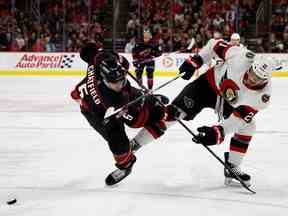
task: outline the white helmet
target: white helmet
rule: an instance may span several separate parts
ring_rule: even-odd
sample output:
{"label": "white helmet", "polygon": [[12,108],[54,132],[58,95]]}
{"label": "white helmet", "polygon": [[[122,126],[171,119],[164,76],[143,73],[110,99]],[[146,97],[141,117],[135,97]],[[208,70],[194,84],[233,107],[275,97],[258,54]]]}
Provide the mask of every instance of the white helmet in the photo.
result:
{"label": "white helmet", "polygon": [[232,40],[240,40],[240,35],[237,33],[233,33],[230,38]]}
{"label": "white helmet", "polygon": [[257,57],[255,57],[253,62],[251,66],[253,70],[257,77],[261,78],[259,79],[267,80],[272,75],[273,65],[274,65],[272,60],[263,56],[259,57],[258,55]]}

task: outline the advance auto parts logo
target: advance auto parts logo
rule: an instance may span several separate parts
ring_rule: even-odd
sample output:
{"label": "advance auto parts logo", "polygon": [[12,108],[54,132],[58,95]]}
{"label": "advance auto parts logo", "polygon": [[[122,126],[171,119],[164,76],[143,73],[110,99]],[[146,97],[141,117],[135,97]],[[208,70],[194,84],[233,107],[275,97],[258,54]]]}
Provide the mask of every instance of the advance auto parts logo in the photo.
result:
{"label": "advance auto parts logo", "polygon": [[76,55],[72,54],[69,55],[65,54],[56,54],[52,55],[36,54],[24,54],[20,61],[16,64],[16,68],[43,68],[41,69],[50,68],[71,68]]}

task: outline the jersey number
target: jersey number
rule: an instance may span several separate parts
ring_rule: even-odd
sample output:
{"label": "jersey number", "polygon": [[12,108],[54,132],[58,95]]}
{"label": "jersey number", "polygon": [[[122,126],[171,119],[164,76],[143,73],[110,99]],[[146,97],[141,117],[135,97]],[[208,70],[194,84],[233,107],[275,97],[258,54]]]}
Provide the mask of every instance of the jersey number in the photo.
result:
{"label": "jersey number", "polygon": [[249,112],[244,118],[244,119],[247,123],[251,122],[253,117],[254,117],[255,113],[251,112]]}

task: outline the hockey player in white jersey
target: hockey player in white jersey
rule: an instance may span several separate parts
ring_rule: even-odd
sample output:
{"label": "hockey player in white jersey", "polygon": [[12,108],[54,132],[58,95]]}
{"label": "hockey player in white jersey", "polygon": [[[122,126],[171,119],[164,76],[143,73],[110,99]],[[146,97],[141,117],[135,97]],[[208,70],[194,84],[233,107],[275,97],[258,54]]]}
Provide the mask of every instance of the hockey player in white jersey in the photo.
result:
{"label": "hockey player in white jersey", "polygon": [[230,43],[231,45],[243,47],[245,46],[242,44],[241,45],[240,35],[237,33],[233,33],[230,38],[229,44]]}
{"label": "hockey player in white jersey", "polygon": [[[232,133],[229,152],[225,152],[225,161],[249,187],[250,183],[250,175],[243,172],[240,168],[243,159],[248,149],[249,144],[255,131],[255,121],[254,117],[257,112],[265,108],[269,105],[271,92],[271,77],[273,66],[273,62],[269,59],[263,57],[259,58],[252,52],[242,47],[232,45],[222,40],[211,39],[197,55],[191,56],[180,66],[179,71],[184,74],[183,79],[188,80],[192,77],[193,73],[205,63],[210,61],[214,57],[220,57],[224,62],[222,65],[213,67],[195,81],[188,84],[174,100],[171,105],[178,107],[185,116],[183,120],[192,120],[204,108],[212,108],[218,113],[219,119],[219,123],[213,126],[203,126],[198,128],[198,135],[192,140],[205,145],[212,145],[221,144],[224,140],[225,136]],[[236,177],[227,170],[224,170],[226,183],[230,183]]]}

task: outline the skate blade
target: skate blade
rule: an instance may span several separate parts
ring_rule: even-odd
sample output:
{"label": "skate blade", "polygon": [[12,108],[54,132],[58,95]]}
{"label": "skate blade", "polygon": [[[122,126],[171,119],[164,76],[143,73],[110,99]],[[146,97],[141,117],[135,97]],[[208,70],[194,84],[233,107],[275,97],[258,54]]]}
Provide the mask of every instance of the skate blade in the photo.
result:
{"label": "skate blade", "polygon": [[[242,186],[240,182],[237,180],[233,178],[226,177],[224,181],[224,184],[227,186]],[[250,187],[251,186],[251,182],[249,181],[243,181],[243,183],[245,183],[247,187]]]}

